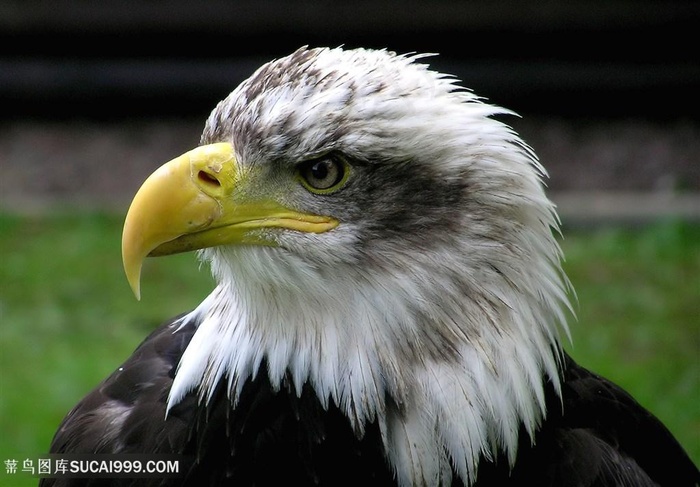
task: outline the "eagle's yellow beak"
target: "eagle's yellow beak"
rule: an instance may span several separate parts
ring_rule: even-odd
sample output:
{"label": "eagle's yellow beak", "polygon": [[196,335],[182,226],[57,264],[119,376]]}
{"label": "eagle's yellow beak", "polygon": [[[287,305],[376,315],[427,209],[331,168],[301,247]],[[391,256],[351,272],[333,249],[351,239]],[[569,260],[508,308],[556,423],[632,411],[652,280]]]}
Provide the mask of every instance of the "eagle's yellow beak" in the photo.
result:
{"label": "eagle's yellow beak", "polygon": [[247,200],[244,195],[236,195],[237,190],[244,182],[232,146],[226,142],[198,147],[176,158],[157,169],[144,183],[133,199],[125,220],[122,239],[122,257],[127,279],[136,297],[140,300],[140,277],[143,260],[148,256],[166,255],[225,244],[243,244],[274,245],[274,241],[265,238],[259,230],[265,228],[281,228],[305,232],[320,233],[333,229],[339,223],[331,217],[306,214],[291,210],[270,199]]}

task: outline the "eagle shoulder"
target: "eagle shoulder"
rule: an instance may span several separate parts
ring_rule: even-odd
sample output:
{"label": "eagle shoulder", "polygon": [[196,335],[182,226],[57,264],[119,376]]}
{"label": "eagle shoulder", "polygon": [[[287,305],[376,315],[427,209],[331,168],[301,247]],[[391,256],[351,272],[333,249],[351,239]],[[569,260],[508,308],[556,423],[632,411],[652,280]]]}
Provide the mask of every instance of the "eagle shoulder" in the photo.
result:
{"label": "eagle shoulder", "polygon": [[700,485],[700,473],[683,448],[664,425],[621,387],[575,363],[568,355],[563,354],[563,373],[560,399],[550,387],[548,394],[548,414],[532,442],[527,435],[521,435],[519,453],[513,470],[504,477],[504,471],[488,463],[482,465],[476,486],[505,485],[578,486],[580,487],[659,486],[695,487]]}
{"label": "eagle shoulder", "polygon": [[144,340],[127,360],[88,394],[70,411],[61,424],[51,444],[51,453],[113,453],[172,452],[178,448],[178,444],[184,442],[187,435],[187,424],[180,415],[174,414],[166,419],[165,409],[167,398],[180,357],[190,341],[195,329],[193,325],[179,326],[179,316],[161,325]]}

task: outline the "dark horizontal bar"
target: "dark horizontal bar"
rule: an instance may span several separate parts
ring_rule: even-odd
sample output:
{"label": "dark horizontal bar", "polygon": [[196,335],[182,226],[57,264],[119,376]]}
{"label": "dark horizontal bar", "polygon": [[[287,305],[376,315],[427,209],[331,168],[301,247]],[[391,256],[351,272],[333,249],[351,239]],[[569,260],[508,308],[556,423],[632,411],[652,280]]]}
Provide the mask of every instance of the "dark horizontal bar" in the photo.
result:
{"label": "dark horizontal bar", "polygon": [[[118,59],[90,60],[49,58],[45,59],[0,59],[0,99],[5,101],[5,115],[20,115],[36,110],[38,104],[46,113],[51,111],[52,105],[73,104],[74,114],[88,113],[92,108],[86,102],[98,100],[107,106],[117,104],[127,111],[131,105],[136,114],[144,108],[157,114],[169,103],[180,103],[186,113],[188,106],[200,104],[208,110],[268,59],[260,57],[217,59]],[[454,74],[462,84],[495,103],[519,110],[547,112],[565,114],[568,110],[576,112],[635,114],[635,112],[677,116],[695,116],[694,109],[689,102],[696,95],[700,78],[700,66],[682,63],[669,65],[554,62],[503,62],[498,60],[474,61],[439,56],[426,59],[436,70]]]}

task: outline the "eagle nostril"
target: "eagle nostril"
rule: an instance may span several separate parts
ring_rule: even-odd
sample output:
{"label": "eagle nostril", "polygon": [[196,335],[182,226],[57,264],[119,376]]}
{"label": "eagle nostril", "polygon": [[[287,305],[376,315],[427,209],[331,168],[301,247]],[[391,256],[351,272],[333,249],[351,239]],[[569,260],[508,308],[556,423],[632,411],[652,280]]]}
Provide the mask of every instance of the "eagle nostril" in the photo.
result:
{"label": "eagle nostril", "polygon": [[200,170],[198,173],[198,179],[203,183],[210,186],[220,187],[221,185],[220,181],[214,176],[206,171]]}

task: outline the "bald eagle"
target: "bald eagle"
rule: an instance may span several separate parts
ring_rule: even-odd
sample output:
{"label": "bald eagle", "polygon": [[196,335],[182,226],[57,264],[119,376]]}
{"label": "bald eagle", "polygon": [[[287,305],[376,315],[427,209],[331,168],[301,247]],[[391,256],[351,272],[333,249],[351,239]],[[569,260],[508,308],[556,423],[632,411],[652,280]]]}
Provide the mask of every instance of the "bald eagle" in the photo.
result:
{"label": "bald eagle", "polygon": [[[112,485],[245,485],[686,486],[698,485],[698,469],[665,427],[618,386],[576,364],[559,346],[567,331],[570,285],[560,266],[561,252],[552,233],[558,231],[558,218],[542,187],[545,173],[532,150],[512,130],[494,117],[511,112],[487,103],[446,76],[419,62],[421,55],[399,55],[383,50],[302,48],[286,57],[265,64],[216,106],[206,122],[200,146],[162,166],[141,187],[128,210],[123,233],[123,261],[128,281],[139,298],[141,265],[146,257],[195,250],[209,264],[218,285],[196,309],[162,324],[121,365],[66,416],[51,444],[51,453],[166,453],[180,455],[186,466],[177,478],[113,479]],[[43,485],[70,485],[71,479],[43,479]]]}

